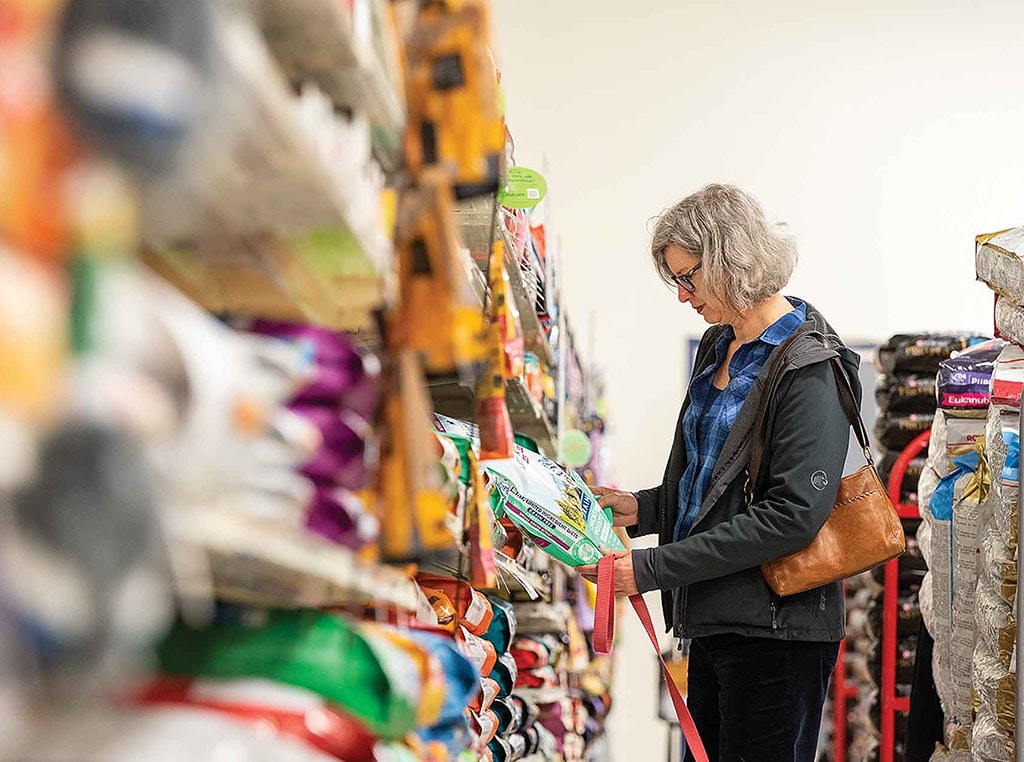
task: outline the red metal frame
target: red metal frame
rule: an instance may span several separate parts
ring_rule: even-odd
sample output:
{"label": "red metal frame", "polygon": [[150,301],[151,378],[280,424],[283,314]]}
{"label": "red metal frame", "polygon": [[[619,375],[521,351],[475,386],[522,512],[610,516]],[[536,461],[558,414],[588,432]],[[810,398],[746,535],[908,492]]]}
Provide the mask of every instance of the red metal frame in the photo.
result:
{"label": "red metal frame", "polygon": [[[879,751],[879,762],[894,762],[895,714],[910,712],[910,698],[895,696],[896,648],[897,640],[898,558],[886,563],[884,579],[883,606],[882,681],[879,687],[881,699],[881,743]],[[857,688],[846,683],[846,644],[845,640],[840,643],[839,655],[833,678],[833,703],[834,709],[833,762],[846,762],[847,710],[846,699],[858,696]],[[901,519],[917,519],[921,516],[918,506],[900,503],[903,481],[910,462],[926,450],[930,442],[930,431],[926,431],[914,439],[903,451],[893,467],[887,486],[890,498]]]}
{"label": "red metal frame", "polygon": [[[899,558],[890,560],[886,565],[884,579],[883,608],[882,681],[880,691],[882,700],[881,713],[881,731],[880,762],[894,762],[895,723],[895,714],[910,712],[910,697],[895,697],[897,629],[898,579]],[[889,477],[888,489],[890,497],[898,512],[901,519],[920,519],[919,506],[900,504],[903,480],[910,462],[929,447],[931,431],[926,431],[917,437],[905,448],[896,462]]]}

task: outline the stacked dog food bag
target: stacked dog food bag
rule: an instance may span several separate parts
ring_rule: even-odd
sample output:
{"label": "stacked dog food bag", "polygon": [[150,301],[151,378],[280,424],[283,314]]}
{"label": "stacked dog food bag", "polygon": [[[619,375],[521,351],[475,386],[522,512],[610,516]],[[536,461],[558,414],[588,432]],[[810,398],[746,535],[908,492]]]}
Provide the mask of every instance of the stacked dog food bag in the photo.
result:
{"label": "stacked dog food bag", "polygon": [[996,331],[1008,343],[999,356],[994,371],[991,392],[992,404],[988,419],[989,463],[992,474],[992,514],[986,526],[979,528],[980,549],[976,609],[977,638],[973,663],[973,683],[977,709],[972,736],[972,752],[975,759],[1001,761],[1014,759],[1016,683],[1016,614],[1019,441],[1021,388],[1024,383],[1024,308],[1024,227],[977,237],[976,264],[978,278],[996,292]]}
{"label": "stacked dog food bag", "polygon": [[996,361],[1004,347],[1002,340],[981,341],[940,364],[937,380],[939,409],[933,429],[928,461],[919,485],[923,521],[918,536],[929,570],[921,594],[925,624],[933,640],[932,673],[944,716],[945,759],[969,759],[970,741],[974,719],[971,668],[977,635],[975,620],[980,539],[991,520],[992,482],[986,431],[990,402],[990,387]]}
{"label": "stacked dog food bag", "polygon": [[[896,334],[879,347],[876,357],[876,367],[880,375],[876,389],[878,416],[875,427],[878,470],[885,484],[902,452],[917,436],[931,427],[936,419],[936,375],[939,363],[953,351],[968,346],[966,337],[919,334]],[[851,592],[848,624],[854,634],[848,658],[849,679],[858,687],[858,701],[850,717],[850,759],[877,760],[879,742],[884,588],[884,565],[847,583]],[[896,696],[909,696],[913,675],[920,620],[919,595],[925,572],[922,554],[915,537],[919,521],[904,518],[904,530],[908,539],[907,551],[899,560],[897,617]],[[910,462],[901,486],[900,503],[908,505],[919,504],[918,481],[927,464],[927,458],[919,457]],[[896,714],[895,746],[898,756],[906,744],[906,715]]]}

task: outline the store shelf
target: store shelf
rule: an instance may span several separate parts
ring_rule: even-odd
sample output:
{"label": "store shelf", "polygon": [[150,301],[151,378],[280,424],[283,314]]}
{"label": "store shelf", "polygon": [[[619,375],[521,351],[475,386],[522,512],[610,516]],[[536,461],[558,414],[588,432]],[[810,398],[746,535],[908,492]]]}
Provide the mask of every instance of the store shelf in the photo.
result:
{"label": "store shelf", "polygon": [[[512,600],[545,601],[550,599],[551,593],[550,582],[539,574],[524,567],[520,564],[501,553],[495,552],[498,582],[495,588],[480,588],[484,592],[489,592]],[[469,560],[467,551],[454,537],[452,547],[448,553],[437,555],[430,561],[419,565],[422,571],[456,577],[468,576]]]}
{"label": "store shelf", "polygon": [[145,184],[140,214],[143,260],[191,297],[213,312],[235,312],[284,319],[309,320],[340,329],[366,329],[371,325],[370,312],[382,302],[381,273],[385,272],[391,249],[385,235],[366,220],[356,220],[349,201],[323,165],[298,120],[294,98],[253,21],[242,13],[222,12],[214,26],[214,49],[219,76],[216,92],[217,110],[188,145],[176,169]]}
{"label": "store shelf", "polygon": [[397,60],[393,51],[387,50],[387,36],[379,31],[385,23],[385,10],[379,0],[344,2],[337,0],[259,0],[260,21],[269,45],[288,77],[295,83],[313,81],[337,104],[366,114],[376,128],[375,143],[390,170],[400,163],[405,110],[393,77],[389,76],[387,60]]}
{"label": "store shelf", "polygon": [[552,633],[563,633],[568,631],[569,619],[572,614],[571,607],[566,603],[531,603],[516,605],[517,625],[517,633],[524,635],[540,635]]}
{"label": "store shelf", "polygon": [[[533,439],[544,454],[552,458],[557,458],[557,434],[552,423],[544,412],[541,405],[528,391],[523,379],[512,379],[506,383],[506,400],[513,428],[516,433]],[[474,420],[476,413],[476,399],[474,389],[454,379],[436,379],[430,382],[429,390],[437,413],[462,420]]]}
{"label": "store shelf", "polygon": [[376,604],[390,605],[407,612],[415,611],[420,598],[418,587],[405,575],[394,569],[361,560],[350,550],[299,528],[288,528],[255,519],[251,516],[213,508],[190,510],[173,522],[172,531],[175,539],[184,546],[202,551],[207,559],[215,593],[220,599],[240,603],[294,608]]}
{"label": "store shelf", "polygon": [[514,251],[511,240],[501,222],[500,213],[497,225],[491,225],[495,202],[491,196],[462,202],[457,206],[457,214],[464,243],[481,269],[486,272],[491,243],[500,235],[504,237],[507,251],[506,267],[519,312],[527,350],[536,353],[546,365],[553,366],[555,362],[554,354],[536,312],[536,287],[528,287],[519,263],[520,252]]}

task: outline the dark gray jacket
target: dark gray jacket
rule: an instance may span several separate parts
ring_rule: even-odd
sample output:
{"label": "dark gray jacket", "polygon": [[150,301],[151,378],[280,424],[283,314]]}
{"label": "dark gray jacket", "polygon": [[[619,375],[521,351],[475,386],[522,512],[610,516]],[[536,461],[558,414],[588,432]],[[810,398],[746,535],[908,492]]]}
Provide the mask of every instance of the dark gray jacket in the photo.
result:
{"label": "dark gray jacket", "polygon": [[[839,400],[830,359],[839,355],[860,401],[859,356],[844,345],[818,311],[807,304],[807,321],[800,329],[768,411],[763,465],[750,507],[743,495],[753,424],[768,378],[779,359],[777,349],[769,358],[749,392],[723,448],[689,537],[672,542],[678,509],[678,485],[688,460],[681,427],[690,399],[683,401],[662,485],[636,493],[639,507],[638,524],[628,530],[632,537],[658,533],[659,547],[632,551],[634,568],[639,591],[662,590],[667,631],[674,628],[675,636],[690,638],[730,633],[756,637],[809,641],[839,641],[845,635],[845,605],[841,582],[785,598],[777,597],[761,576],[760,565],[806,547],[824,524],[834,505],[849,445],[850,427]],[[706,331],[696,354],[694,377],[715,361],[714,343],[725,327],[715,326]]]}

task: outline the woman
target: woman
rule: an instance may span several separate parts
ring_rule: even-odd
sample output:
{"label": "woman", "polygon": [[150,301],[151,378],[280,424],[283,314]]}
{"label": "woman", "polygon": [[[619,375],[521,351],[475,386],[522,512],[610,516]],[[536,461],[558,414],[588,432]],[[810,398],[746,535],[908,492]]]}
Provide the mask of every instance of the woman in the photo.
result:
{"label": "woman", "polygon": [[[769,222],[755,197],[733,186],[711,184],[662,213],[654,229],[651,253],[660,276],[677,289],[678,297],[711,324],[697,352],[692,382],[683,403],[662,484],[636,493],[597,488],[600,501],[633,537],[658,533],[659,546],[620,554],[614,565],[617,595],[661,590],[667,627],[678,637],[690,639],[688,703],[711,760],[733,762],[813,762],[823,705],[845,623],[843,590],[839,582],[787,598],[776,597],[762,578],[760,565],[807,547],[831,513],[842,476],[849,440],[849,424],[840,403],[831,358],[839,355],[859,401],[858,356],[844,346],[818,311],[805,302],[781,295],[797,262],[795,243],[783,227]],[[748,498],[745,488],[753,424],[770,373],[783,373],[769,404],[764,434],[764,464]],[[775,350],[794,336],[784,366]],[[583,574],[594,580],[596,567],[587,567]]]}

